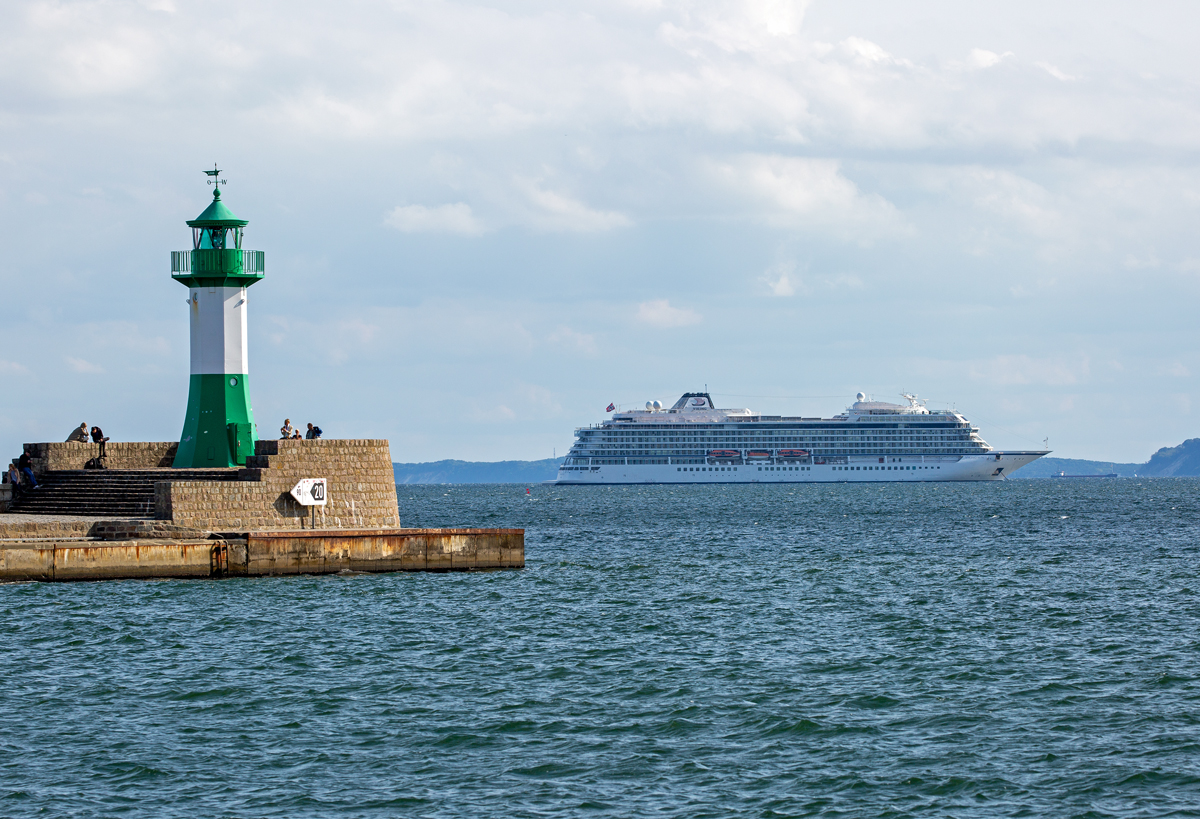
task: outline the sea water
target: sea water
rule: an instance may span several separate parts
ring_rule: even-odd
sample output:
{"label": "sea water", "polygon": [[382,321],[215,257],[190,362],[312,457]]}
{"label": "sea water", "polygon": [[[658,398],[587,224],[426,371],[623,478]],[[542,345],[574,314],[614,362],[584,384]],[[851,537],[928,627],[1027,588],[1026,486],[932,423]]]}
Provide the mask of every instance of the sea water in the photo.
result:
{"label": "sea water", "polygon": [[408,526],[513,526],[526,528],[526,569],[514,572],[0,585],[0,816],[157,817],[504,817],[1049,816],[1131,817],[1200,814],[1200,552],[1196,479],[1015,481],[977,484],[572,487],[512,486],[400,487],[401,520]]}

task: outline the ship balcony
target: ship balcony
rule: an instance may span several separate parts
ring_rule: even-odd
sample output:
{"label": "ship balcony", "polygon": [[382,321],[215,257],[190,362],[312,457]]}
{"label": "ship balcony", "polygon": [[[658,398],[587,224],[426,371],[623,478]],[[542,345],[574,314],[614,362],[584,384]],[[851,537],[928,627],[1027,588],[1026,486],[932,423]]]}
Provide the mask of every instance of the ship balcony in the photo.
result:
{"label": "ship balcony", "polygon": [[260,279],[265,275],[265,251],[234,249],[196,249],[189,251],[172,251],[171,256],[171,267],[172,277],[179,280],[187,280],[219,278]]}

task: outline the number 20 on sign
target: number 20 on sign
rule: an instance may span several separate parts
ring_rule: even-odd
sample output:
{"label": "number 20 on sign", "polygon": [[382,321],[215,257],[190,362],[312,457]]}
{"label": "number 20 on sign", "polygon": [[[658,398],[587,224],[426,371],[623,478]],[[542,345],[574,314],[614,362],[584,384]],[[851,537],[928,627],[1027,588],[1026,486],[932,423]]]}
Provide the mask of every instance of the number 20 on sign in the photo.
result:
{"label": "number 20 on sign", "polygon": [[299,481],[290,493],[302,506],[322,506],[327,504],[327,486],[325,478],[306,478]]}

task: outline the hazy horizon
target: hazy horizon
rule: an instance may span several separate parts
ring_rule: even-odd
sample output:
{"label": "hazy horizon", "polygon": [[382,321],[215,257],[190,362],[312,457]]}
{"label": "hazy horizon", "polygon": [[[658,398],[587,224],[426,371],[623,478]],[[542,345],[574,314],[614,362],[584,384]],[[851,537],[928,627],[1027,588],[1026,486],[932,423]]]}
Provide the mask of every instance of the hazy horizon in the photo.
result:
{"label": "hazy horizon", "polygon": [[191,246],[186,226],[210,201],[201,171],[218,161],[229,181],[223,200],[248,223],[246,246],[266,251],[266,278],[249,292],[250,388],[260,434],[270,438],[284,419],[318,423],[329,437],[389,438],[394,462],[538,460],[567,452],[574,428],[603,420],[608,402],[632,406],[707,387],[719,404],[777,414],[836,415],[861,391],[889,401],[906,391],[964,412],[993,446],[1029,450],[1048,440],[1054,456],[1133,463],[1200,433],[1194,410],[1200,351],[1193,314],[1200,284],[1197,62],[1191,42],[1200,8],[1181,4],[877,2],[686,2],[539,3],[401,2],[384,6],[257,2],[217,7],[119,1],[11,3],[0,51],[3,91],[0,204],[9,239],[0,267],[7,311],[0,361],[0,451],[7,460],[24,441],[61,440],[83,420],[118,440],[177,440],[188,393],[188,324],[183,287],[170,280],[168,252]]}

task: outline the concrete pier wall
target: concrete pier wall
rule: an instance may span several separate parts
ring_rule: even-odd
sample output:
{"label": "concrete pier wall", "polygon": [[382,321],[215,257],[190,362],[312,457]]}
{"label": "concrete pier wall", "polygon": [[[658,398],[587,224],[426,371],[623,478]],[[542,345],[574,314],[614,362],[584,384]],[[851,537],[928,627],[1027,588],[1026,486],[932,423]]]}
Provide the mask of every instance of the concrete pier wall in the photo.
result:
{"label": "concrete pier wall", "polygon": [[93,542],[49,542],[0,544],[0,581],[62,581],[145,578],[204,578],[221,575],[214,572],[214,559],[229,546],[225,541],[194,541],[188,542],[153,540],[149,541]]}
{"label": "concrete pier wall", "polygon": [[206,578],[336,573],[340,572],[453,571],[517,568],[524,567],[524,529],[400,529],[392,530],[362,530],[257,532],[234,538],[198,540],[137,540],[110,542],[0,542],[0,581],[70,581],[137,578]]}
{"label": "concrete pier wall", "polygon": [[[106,444],[105,465],[111,469],[143,469],[167,467],[172,466],[178,442],[110,442]],[[24,451],[30,455],[35,475],[41,475],[48,471],[71,470],[83,469],[88,461],[98,455],[99,445],[94,443],[65,442],[47,443],[23,444]]]}

